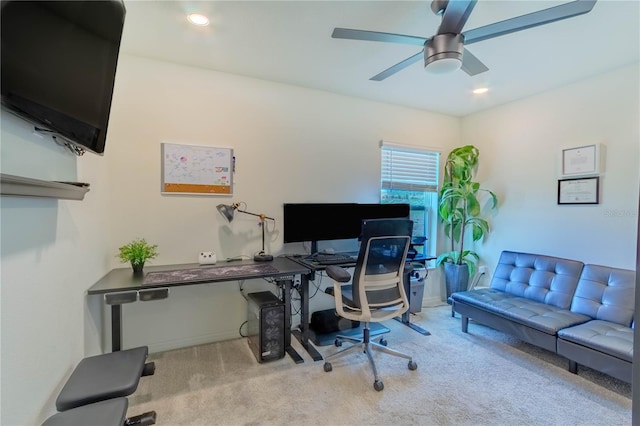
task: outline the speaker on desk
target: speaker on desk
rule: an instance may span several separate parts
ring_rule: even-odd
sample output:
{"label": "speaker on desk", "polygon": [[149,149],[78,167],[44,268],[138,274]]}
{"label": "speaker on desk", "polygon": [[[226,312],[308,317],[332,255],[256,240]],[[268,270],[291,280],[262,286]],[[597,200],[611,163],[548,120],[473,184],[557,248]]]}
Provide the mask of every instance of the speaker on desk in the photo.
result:
{"label": "speaker on desk", "polygon": [[247,294],[248,302],[248,318],[247,322],[248,338],[248,342],[258,362],[265,362],[275,360],[284,357],[285,351],[284,345],[285,329],[285,308],[283,302],[272,293],[268,291],[251,293]]}

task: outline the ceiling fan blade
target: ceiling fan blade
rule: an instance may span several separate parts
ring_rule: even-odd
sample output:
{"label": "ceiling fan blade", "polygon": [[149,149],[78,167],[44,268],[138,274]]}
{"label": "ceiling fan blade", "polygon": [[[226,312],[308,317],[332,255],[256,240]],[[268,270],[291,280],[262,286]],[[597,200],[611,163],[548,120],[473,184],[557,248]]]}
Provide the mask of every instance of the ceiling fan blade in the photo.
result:
{"label": "ceiling fan blade", "polygon": [[524,15],[481,27],[464,32],[465,44],[466,45],[534,27],[577,16],[590,12],[594,6],[597,0],[577,0],[571,2]]}
{"label": "ceiling fan blade", "polygon": [[449,0],[443,15],[441,24],[438,30],[437,34],[445,34],[449,33],[454,34],[460,34],[470,15],[477,1],[478,0]]}
{"label": "ceiling fan blade", "polygon": [[394,74],[413,64],[423,58],[424,50],[398,63],[369,79],[375,81],[381,81]]}
{"label": "ceiling fan blade", "polygon": [[488,67],[466,49],[464,49],[463,53],[463,57],[461,69],[470,76],[472,76],[488,71]]}
{"label": "ceiling fan blade", "polygon": [[398,34],[380,32],[363,30],[340,28],[335,28],[332,34],[332,38],[359,40],[369,41],[388,42],[395,43],[416,45],[423,46],[426,41],[426,38],[421,37]]}

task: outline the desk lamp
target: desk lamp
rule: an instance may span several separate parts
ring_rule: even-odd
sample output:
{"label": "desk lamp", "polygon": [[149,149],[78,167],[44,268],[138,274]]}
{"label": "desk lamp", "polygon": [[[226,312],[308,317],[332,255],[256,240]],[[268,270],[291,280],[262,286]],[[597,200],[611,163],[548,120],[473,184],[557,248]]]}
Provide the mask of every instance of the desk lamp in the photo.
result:
{"label": "desk lamp", "polygon": [[243,203],[234,203],[230,205],[219,204],[216,209],[226,218],[229,223],[233,220],[235,211],[258,217],[260,218],[260,225],[262,229],[262,250],[254,255],[254,261],[260,262],[271,261],[273,260],[273,256],[265,253],[265,220],[268,219],[275,221],[275,219],[262,214],[258,214],[246,211],[239,208]]}

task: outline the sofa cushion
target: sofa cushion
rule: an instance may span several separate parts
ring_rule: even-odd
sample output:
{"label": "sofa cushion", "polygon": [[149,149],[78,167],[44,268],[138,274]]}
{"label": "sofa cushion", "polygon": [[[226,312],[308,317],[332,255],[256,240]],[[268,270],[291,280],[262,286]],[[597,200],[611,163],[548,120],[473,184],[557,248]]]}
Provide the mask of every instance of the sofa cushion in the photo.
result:
{"label": "sofa cushion", "polygon": [[633,329],[616,323],[599,320],[593,320],[588,322],[561,330],[557,333],[559,338],[611,355],[629,362],[633,362]]}
{"label": "sofa cushion", "polygon": [[583,266],[582,262],[554,257],[541,255],[503,251],[494,272],[490,287],[516,296],[565,309],[569,309]]}
{"label": "sofa cushion", "polygon": [[585,265],[576,289],[571,306],[571,311],[587,315],[595,319],[613,322],[629,328],[633,319],[635,295],[635,272],[631,270],[620,269],[589,264]]}
{"label": "sofa cushion", "polygon": [[558,330],[588,321],[590,317],[551,305],[549,305],[513,295],[493,288],[482,288],[469,291],[452,293],[453,302],[464,303],[486,310],[495,314],[552,335],[557,334]]}

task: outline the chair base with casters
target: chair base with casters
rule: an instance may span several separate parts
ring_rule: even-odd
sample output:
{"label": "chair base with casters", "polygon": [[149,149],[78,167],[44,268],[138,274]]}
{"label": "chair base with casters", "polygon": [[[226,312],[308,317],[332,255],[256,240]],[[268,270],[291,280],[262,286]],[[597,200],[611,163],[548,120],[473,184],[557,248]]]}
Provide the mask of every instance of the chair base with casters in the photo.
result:
{"label": "chair base with casters", "polygon": [[374,382],[373,386],[376,391],[383,391],[384,385],[378,374],[376,365],[371,352],[373,350],[409,360],[408,361],[408,370],[417,370],[417,365],[410,355],[388,348],[386,340],[382,337],[378,343],[370,340],[370,334],[369,323],[365,323],[363,333],[363,339],[357,339],[347,336],[337,336],[335,343],[338,347],[342,346],[342,341],[347,341],[355,344],[354,345],[335,353],[325,357],[324,370],[326,372],[332,371],[332,367],[331,360],[356,351],[361,350],[366,354],[372,369],[374,376]]}

